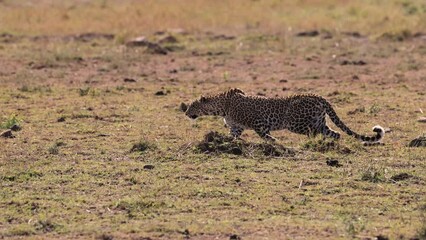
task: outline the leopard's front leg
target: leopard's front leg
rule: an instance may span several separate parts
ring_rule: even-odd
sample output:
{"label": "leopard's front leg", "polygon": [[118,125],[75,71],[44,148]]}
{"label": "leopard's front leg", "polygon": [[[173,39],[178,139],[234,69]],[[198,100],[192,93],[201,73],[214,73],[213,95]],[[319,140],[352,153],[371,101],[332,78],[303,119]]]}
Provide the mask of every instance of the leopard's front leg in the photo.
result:
{"label": "leopard's front leg", "polygon": [[242,127],[235,126],[231,126],[230,128],[230,132],[231,136],[232,136],[236,139],[239,139],[241,135],[244,130]]}
{"label": "leopard's front leg", "polygon": [[229,118],[227,117],[224,118],[225,125],[229,127],[230,131],[230,135],[235,139],[239,139],[241,135],[244,130],[244,128],[238,125]]}
{"label": "leopard's front leg", "polygon": [[268,142],[275,142],[277,139],[270,135],[270,130],[268,128],[262,127],[257,127],[254,129],[257,134],[263,139]]}

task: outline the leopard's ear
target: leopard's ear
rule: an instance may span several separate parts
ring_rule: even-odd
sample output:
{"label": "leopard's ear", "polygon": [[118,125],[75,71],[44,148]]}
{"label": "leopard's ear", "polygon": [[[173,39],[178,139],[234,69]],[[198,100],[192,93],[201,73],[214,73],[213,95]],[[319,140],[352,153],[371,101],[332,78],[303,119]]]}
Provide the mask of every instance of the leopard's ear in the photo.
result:
{"label": "leopard's ear", "polygon": [[200,101],[201,102],[203,103],[207,101],[207,98],[203,96],[201,96]]}
{"label": "leopard's ear", "polygon": [[229,92],[231,94],[238,94],[245,95],[245,92],[242,90],[238,88],[232,88],[234,89],[230,89]]}

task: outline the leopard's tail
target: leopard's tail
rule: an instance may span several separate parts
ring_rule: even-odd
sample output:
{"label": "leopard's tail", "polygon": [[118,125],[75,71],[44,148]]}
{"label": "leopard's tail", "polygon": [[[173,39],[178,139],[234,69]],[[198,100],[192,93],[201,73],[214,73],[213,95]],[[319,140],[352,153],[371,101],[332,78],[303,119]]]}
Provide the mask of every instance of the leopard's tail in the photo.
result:
{"label": "leopard's tail", "polygon": [[353,136],[357,139],[363,142],[368,142],[370,143],[379,142],[384,136],[385,133],[384,128],[378,125],[375,126],[371,129],[377,134],[375,136],[371,136],[361,135],[353,131],[342,122],[330,104],[326,101],[325,108],[326,108],[326,112],[327,114],[336,126],[346,133],[351,136]]}

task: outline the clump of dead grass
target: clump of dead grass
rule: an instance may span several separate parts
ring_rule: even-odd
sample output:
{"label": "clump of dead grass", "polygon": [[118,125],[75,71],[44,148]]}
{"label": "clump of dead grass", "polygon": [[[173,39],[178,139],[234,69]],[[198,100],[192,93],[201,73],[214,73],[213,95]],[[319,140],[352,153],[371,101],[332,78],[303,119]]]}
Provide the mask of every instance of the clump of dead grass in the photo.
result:
{"label": "clump of dead grass", "polygon": [[130,152],[137,152],[142,153],[148,150],[152,149],[156,149],[156,145],[144,139],[140,139],[139,141],[133,144],[130,150]]}
{"label": "clump of dead grass", "polygon": [[384,170],[373,167],[369,167],[364,171],[363,171],[361,176],[361,180],[364,181],[375,183],[383,182],[386,180],[384,174]]}
{"label": "clump of dead grass", "polygon": [[203,140],[197,143],[195,147],[195,152],[199,153],[214,154],[228,154],[248,156],[248,157],[253,156],[281,157],[290,156],[294,155],[296,153],[294,151],[283,146],[278,144],[266,143],[254,143],[246,142],[240,139],[235,139],[228,135],[224,135],[220,133],[212,131],[206,134]]}

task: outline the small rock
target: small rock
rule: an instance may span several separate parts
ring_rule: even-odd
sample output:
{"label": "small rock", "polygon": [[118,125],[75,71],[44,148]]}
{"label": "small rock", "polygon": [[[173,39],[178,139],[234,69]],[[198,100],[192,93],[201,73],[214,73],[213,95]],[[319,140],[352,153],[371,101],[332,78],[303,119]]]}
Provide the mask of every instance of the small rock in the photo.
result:
{"label": "small rock", "polygon": [[417,121],[422,123],[426,123],[426,117],[420,117]]}
{"label": "small rock", "polygon": [[406,173],[401,173],[396,175],[395,175],[390,178],[391,180],[396,181],[401,181],[414,177],[410,174]]}
{"label": "small rock", "polygon": [[151,165],[147,164],[149,165],[144,165],[143,168],[147,170],[151,170],[155,168],[154,165]]}
{"label": "small rock", "polygon": [[102,240],[112,240],[115,238],[111,235],[105,234],[103,234],[99,236],[95,239]]}
{"label": "small rock", "polygon": [[356,61],[343,60],[340,64],[341,65],[364,65],[368,64],[366,62],[362,60]]}
{"label": "small rock", "polygon": [[311,31],[306,31],[297,33],[296,36],[301,37],[314,37],[319,35],[320,34],[319,31],[315,30]]}
{"label": "small rock", "polygon": [[126,46],[133,47],[142,46],[146,46],[146,45],[148,41],[147,41],[145,36],[139,36],[141,37],[137,37],[126,43]]}
{"label": "small rock", "polygon": [[63,117],[59,117],[57,120],[57,122],[65,122],[66,118],[62,116]]}
{"label": "small rock", "polygon": [[174,36],[170,35],[166,36],[164,36],[159,39],[158,38],[158,43],[162,44],[165,43],[177,43],[178,41]]}
{"label": "small rock", "polygon": [[220,35],[215,35],[211,37],[210,36],[210,40],[232,40],[236,38],[235,36],[229,36],[222,34],[218,34]]}
{"label": "small rock", "polygon": [[136,80],[131,78],[124,78],[123,81],[126,82],[136,82]]}
{"label": "small rock", "polygon": [[166,30],[170,33],[175,34],[177,34],[185,35],[189,34],[188,32],[181,28],[173,28],[171,29]]}
{"label": "small rock", "polygon": [[167,94],[162,90],[158,91],[154,94],[157,96],[163,96]]}
{"label": "small rock", "polygon": [[357,75],[353,75],[352,78],[352,80],[359,80],[359,77]]}
{"label": "small rock", "polygon": [[328,32],[324,34],[323,39],[332,39],[333,37],[334,36],[330,33]]}
{"label": "small rock", "polygon": [[14,138],[13,133],[12,135],[12,130],[8,129],[10,130],[7,130],[1,133],[0,136],[0,137],[9,138]]}
{"label": "small rock", "polygon": [[236,155],[241,155],[243,154],[242,149],[238,148],[239,147],[235,147],[231,149],[230,148],[229,153]]}
{"label": "small rock", "polygon": [[10,130],[15,131],[20,131],[22,129],[19,125],[15,124],[10,128]]}
{"label": "small rock", "polygon": [[241,237],[235,234],[232,234],[229,239],[232,240],[241,240]]}
{"label": "small rock", "polygon": [[278,82],[283,83],[285,83],[289,81],[286,79],[282,79]]}
{"label": "small rock", "polygon": [[188,108],[188,106],[184,103],[182,102],[180,105],[180,109],[182,112],[186,112],[186,111]]}
{"label": "small rock", "polygon": [[333,159],[329,159],[331,160],[327,160],[326,163],[328,166],[335,167],[339,167],[343,166],[338,162],[340,161]]}
{"label": "small rock", "polygon": [[147,52],[153,54],[158,54],[165,55],[167,54],[167,50],[166,50],[156,43],[150,42],[143,36],[141,36],[130,41],[125,44],[128,47],[145,47],[147,48]]}
{"label": "small rock", "polygon": [[350,36],[355,38],[359,38],[364,37],[358,32],[341,32],[345,35]]}
{"label": "small rock", "polygon": [[376,236],[376,239],[379,240],[389,240],[389,238],[385,236],[381,235]]}

